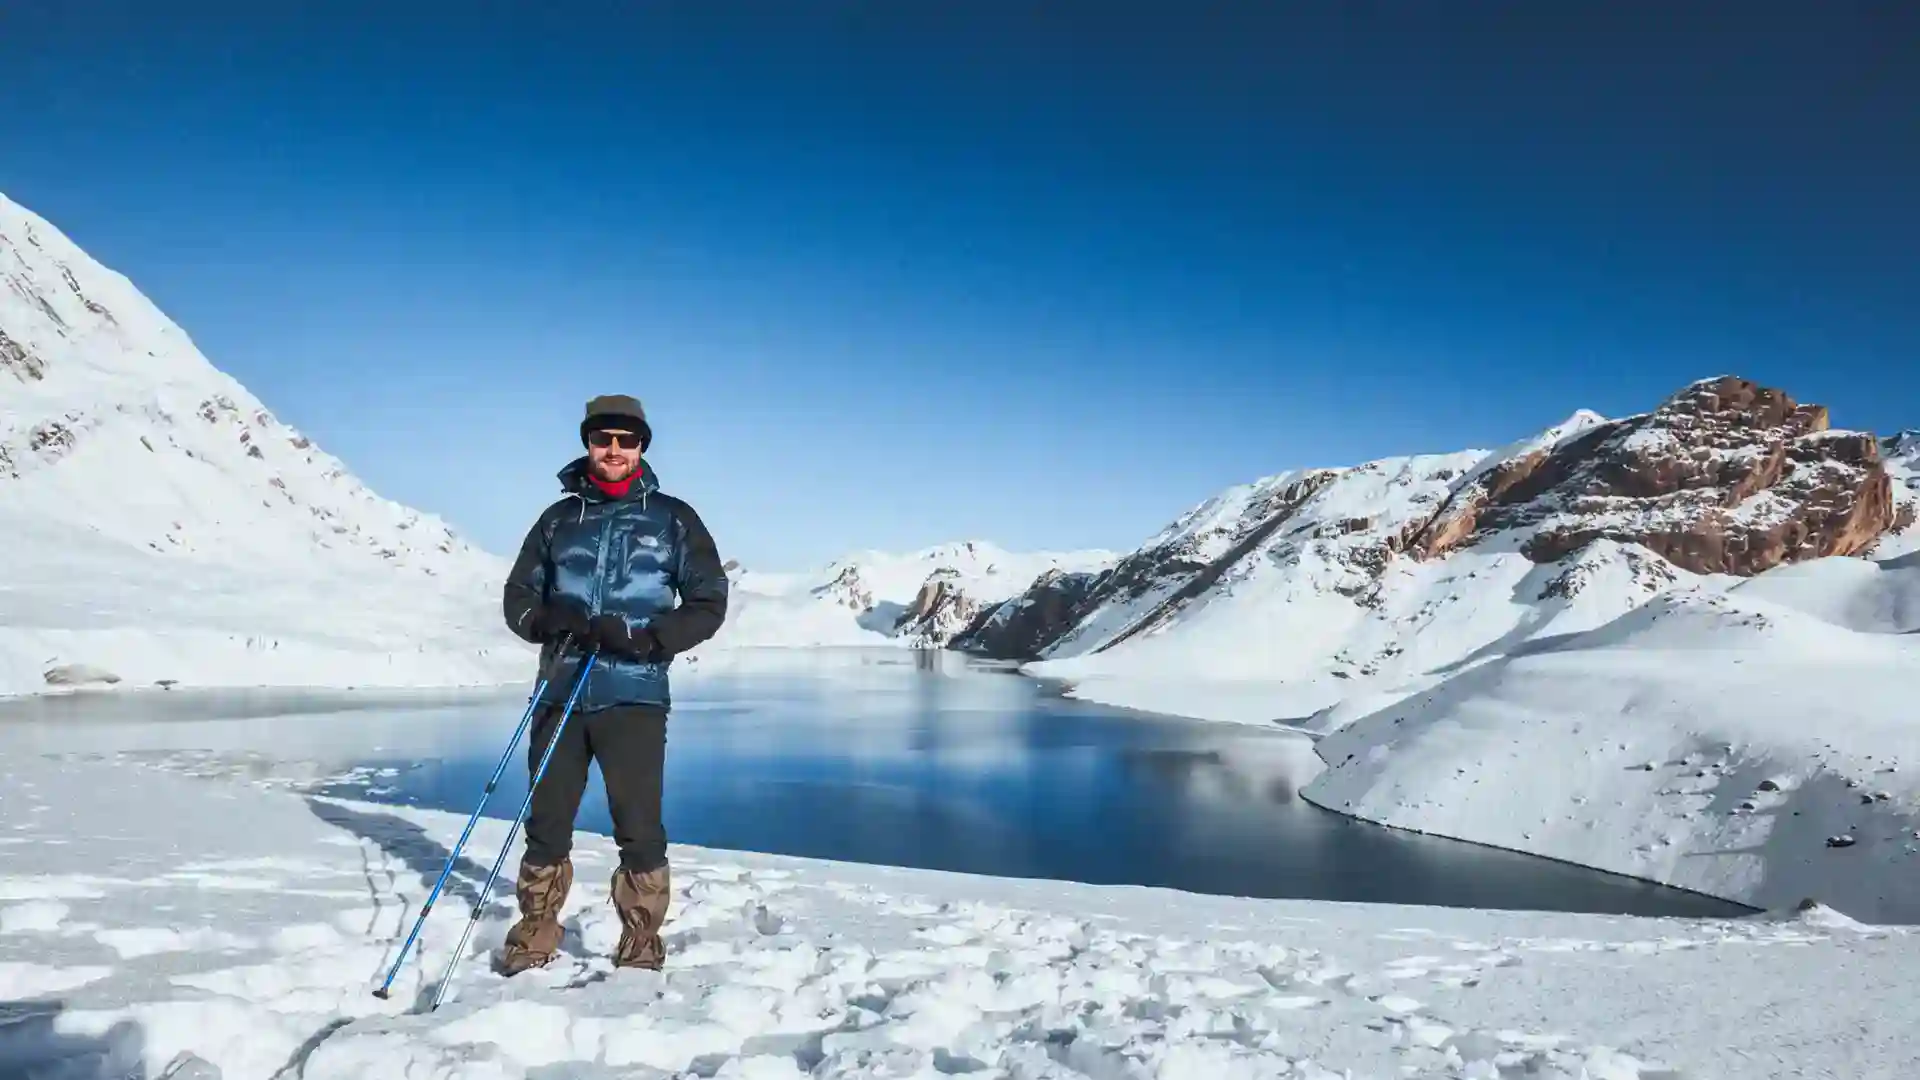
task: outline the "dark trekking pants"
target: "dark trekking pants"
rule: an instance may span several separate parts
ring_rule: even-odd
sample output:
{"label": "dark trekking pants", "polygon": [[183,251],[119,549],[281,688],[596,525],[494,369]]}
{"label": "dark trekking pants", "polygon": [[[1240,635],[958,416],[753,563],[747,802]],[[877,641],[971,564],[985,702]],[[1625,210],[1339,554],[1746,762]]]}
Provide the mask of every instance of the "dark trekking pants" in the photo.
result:
{"label": "dark trekking pants", "polygon": [[[667,712],[655,706],[616,706],[572,715],[533,796],[526,824],[526,863],[548,866],[569,858],[576,816],[588,779],[590,762],[599,761],[623,869],[646,873],[666,864],[667,839],[661,819]],[[545,749],[562,710],[557,706],[542,706],[535,719],[529,751],[529,778]]]}

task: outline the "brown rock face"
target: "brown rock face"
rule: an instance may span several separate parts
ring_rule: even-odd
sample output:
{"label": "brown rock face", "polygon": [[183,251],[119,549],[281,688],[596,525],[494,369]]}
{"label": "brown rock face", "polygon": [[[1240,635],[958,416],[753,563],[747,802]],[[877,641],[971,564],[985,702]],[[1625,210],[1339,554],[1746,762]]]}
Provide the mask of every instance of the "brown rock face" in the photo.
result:
{"label": "brown rock face", "polygon": [[1639,544],[1691,572],[1753,575],[1785,562],[1861,552],[1890,527],[1894,518],[1891,483],[1871,435],[1830,431],[1826,407],[1798,404],[1782,392],[1729,376],[1687,386],[1649,414],[1600,426],[1554,448],[1509,461],[1462,490],[1408,545],[1418,557],[1435,557],[1495,531],[1524,530],[1532,533],[1522,550],[1536,562],[1552,562],[1601,538]]}
{"label": "brown rock face", "polygon": [[1437,557],[1461,546],[1475,535],[1482,511],[1490,504],[1507,499],[1512,491],[1532,478],[1549,456],[1547,451],[1541,450],[1499,464],[1458,493],[1432,519],[1413,523],[1397,549],[1421,558]]}
{"label": "brown rock face", "polygon": [[945,643],[947,639],[970,624],[979,614],[981,603],[968,595],[951,578],[935,576],[923,584],[913,601],[900,616],[896,625],[897,632],[928,644]]}

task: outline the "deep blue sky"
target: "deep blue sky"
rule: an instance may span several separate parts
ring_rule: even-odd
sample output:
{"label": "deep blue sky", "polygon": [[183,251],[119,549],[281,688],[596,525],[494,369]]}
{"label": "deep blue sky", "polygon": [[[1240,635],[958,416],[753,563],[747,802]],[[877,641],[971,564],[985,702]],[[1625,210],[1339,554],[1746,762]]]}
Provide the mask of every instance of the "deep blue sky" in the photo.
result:
{"label": "deep blue sky", "polygon": [[978,536],[1016,547],[1129,546],[1218,488],[1278,470],[1510,441],[1580,408],[1635,413],[1692,378],[1733,371],[1832,406],[1837,424],[1886,431],[1920,420],[1920,6],[1785,5],[1541,4],[1138,5],[908,4],[61,3],[0,7],[0,189],[44,215],[155,298],[213,359],[386,494],[443,514],[497,551],[511,551],[573,452],[579,403],[599,391],[639,394],[654,412],[663,481],[702,510],[727,553],[762,566],[807,566],[859,545],[898,548]]}

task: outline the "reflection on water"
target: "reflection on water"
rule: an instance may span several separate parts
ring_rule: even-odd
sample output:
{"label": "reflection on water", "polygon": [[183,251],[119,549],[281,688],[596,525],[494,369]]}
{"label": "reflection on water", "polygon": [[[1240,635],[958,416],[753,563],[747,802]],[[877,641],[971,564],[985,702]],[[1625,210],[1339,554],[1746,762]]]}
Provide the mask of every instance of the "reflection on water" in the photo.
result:
{"label": "reflection on water", "polygon": [[[1031,680],[970,665],[952,654],[854,650],[817,652],[794,650],[708,663],[676,680],[678,703],[669,730],[666,824],[675,842],[843,860],[1108,884],[1153,885],[1224,894],[1468,906],[1694,915],[1739,913],[1735,905],[1534,858],[1373,827],[1309,806],[1295,792],[1318,769],[1309,744],[1287,733],[1173,720],[1067,701]],[[373,694],[284,696],[269,719],[255,715],[263,701],[174,691],[165,706],[69,704],[65,715],[31,717],[0,703],[0,745],[7,751],[139,753],[194,771],[235,771],[348,795],[469,812],[525,705],[523,692],[470,692],[437,699]],[[511,815],[525,794],[525,772],[515,767],[489,805],[497,816]],[[581,828],[611,831],[597,775],[581,812]]]}

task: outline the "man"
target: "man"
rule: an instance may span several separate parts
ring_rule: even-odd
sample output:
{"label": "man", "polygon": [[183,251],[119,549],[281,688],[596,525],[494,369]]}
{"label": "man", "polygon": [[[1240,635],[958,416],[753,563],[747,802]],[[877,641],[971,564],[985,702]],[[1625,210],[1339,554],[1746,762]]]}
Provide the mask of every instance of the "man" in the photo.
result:
{"label": "man", "polygon": [[503,609],[508,626],[523,639],[543,645],[539,660],[551,678],[536,711],[529,751],[530,776],[552,736],[587,651],[599,656],[532,798],[516,889],[521,917],[508,932],[499,967],[509,975],[550,962],[563,937],[558,917],[572,883],[571,833],[593,759],[600,763],[621,860],[612,880],[612,900],[623,928],[614,959],[616,966],[660,969],[666,952],[659,935],[671,894],[661,811],[666,729],[671,702],[668,669],[673,657],[712,637],[725,619],[729,585],[712,536],[688,504],[660,492],[657,478],[643,458],[653,436],[640,401],[623,394],[589,400],[579,433],[587,452],[558,473],[564,496],[545,510],[528,533],[503,590]]}

